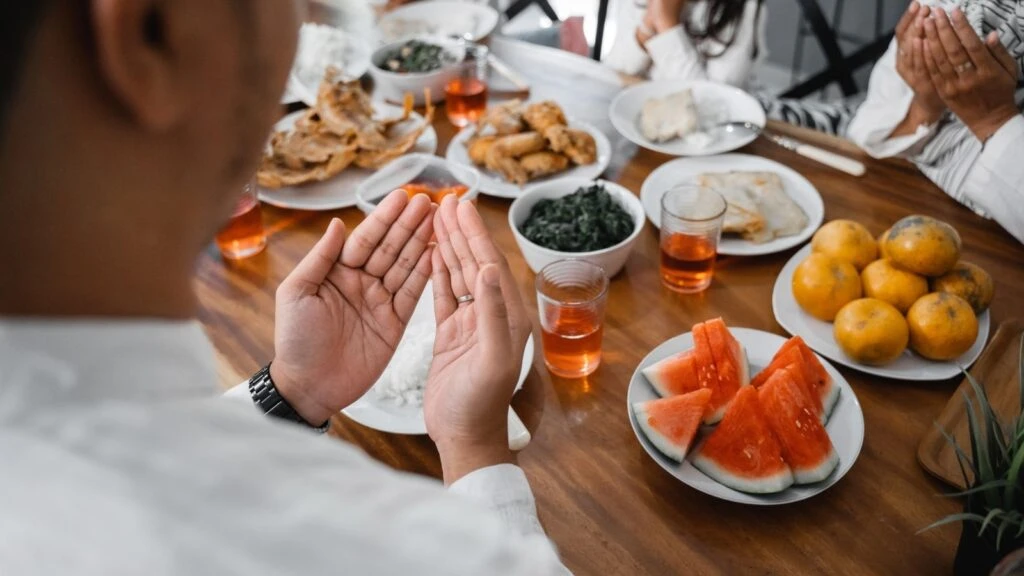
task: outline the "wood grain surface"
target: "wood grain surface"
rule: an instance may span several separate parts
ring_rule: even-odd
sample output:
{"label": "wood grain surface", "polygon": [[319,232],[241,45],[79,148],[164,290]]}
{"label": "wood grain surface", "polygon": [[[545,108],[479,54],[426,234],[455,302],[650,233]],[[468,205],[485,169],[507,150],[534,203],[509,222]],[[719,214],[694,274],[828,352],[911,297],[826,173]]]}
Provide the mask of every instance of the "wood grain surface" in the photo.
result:
{"label": "wood grain surface", "polygon": [[[771,292],[775,278],[793,251],[762,257],[720,259],[713,285],[701,295],[679,295],[662,288],[658,278],[658,232],[648,223],[624,271],[611,282],[601,367],[586,380],[564,380],[547,374],[538,345],[533,371],[513,404],[533,434],[533,443],[518,457],[535,490],[540,518],[570,569],[580,575],[757,574],[950,574],[959,529],[953,525],[918,535],[920,529],[961,507],[960,501],[941,497],[942,485],[924,472],[914,458],[919,443],[945,405],[960,379],[927,383],[891,382],[840,367],[863,405],[866,428],[865,446],[851,472],[830,490],[808,501],[774,508],[740,506],[713,499],[678,483],[647,456],[630,430],[625,399],[628,382],[639,361],[659,343],[710,317],[722,316],[728,324],[785,334],[772,317]],[[995,279],[996,294],[992,309],[993,326],[1022,310],[1019,290],[1024,286],[1024,248],[993,222],[980,218],[945,195],[907,163],[858,157],[868,165],[868,175],[856,179],[806,160],[762,139],[740,151],[780,161],[805,175],[822,192],[827,219],[853,218],[877,234],[904,215],[922,212],[954,224],[964,238],[964,257],[986,268]],[[354,227],[363,216],[355,209],[319,214],[262,208],[270,237],[265,253],[240,263],[223,262],[213,247],[198,263],[197,289],[202,305],[201,318],[224,363],[225,387],[237,383],[233,375],[251,373],[273,357],[274,290],[336,215]],[[430,439],[378,433],[338,415],[331,430],[339,440],[356,443],[374,457],[400,470],[440,477],[439,460]],[[509,260],[536,322],[534,276],[522,259],[507,224],[508,201],[481,197],[478,206]],[[628,146],[616,146],[616,159],[606,176],[637,193],[645,177],[670,157]],[[435,123],[442,153],[455,132],[441,114]],[[780,126],[772,126],[823,145],[837,144]]]}
{"label": "wood grain surface", "polygon": [[[1024,335],[1024,319],[1014,318],[999,325],[984,352],[969,372],[983,390],[997,416],[1005,423],[1011,423],[1020,413],[1020,390],[1021,340]],[[936,426],[926,434],[922,440],[917,453],[920,464],[932,475],[959,490],[964,490],[966,485],[955,449],[941,432],[940,427],[951,434],[966,454],[970,455],[969,425],[965,397],[973,402],[978,400],[969,381],[965,377],[960,385],[936,420]],[[973,481],[973,475],[967,470],[968,481]]]}

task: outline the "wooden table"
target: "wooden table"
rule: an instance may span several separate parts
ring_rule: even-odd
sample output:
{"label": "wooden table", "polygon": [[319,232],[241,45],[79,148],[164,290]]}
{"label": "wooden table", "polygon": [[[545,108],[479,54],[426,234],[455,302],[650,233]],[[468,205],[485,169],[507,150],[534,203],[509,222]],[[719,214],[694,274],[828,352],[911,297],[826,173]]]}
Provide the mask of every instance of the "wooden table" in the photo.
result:
{"label": "wooden table", "polygon": [[[625,270],[611,284],[601,368],[586,380],[564,380],[550,376],[544,367],[539,346],[530,377],[513,404],[534,435],[533,443],[518,457],[534,488],[542,521],[570,569],[580,575],[755,574],[950,574],[959,528],[947,527],[918,535],[917,531],[960,507],[960,501],[940,497],[943,487],[925,474],[915,461],[916,446],[952,393],[956,382],[910,383],[883,380],[840,367],[863,405],[866,428],[864,448],[850,473],[828,491],[808,501],[774,508],[742,506],[717,500],[686,487],[661,470],[642,450],[629,425],[625,399],[628,382],[639,361],[656,345],[706,319],[722,315],[728,324],[786,334],[773,319],[770,295],[775,278],[793,251],[759,258],[722,258],[712,287],[701,295],[680,296],[660,287],[657,231],[648,223]],[[1024,285],[1024,248],[996,224],[980,218],[947,197],[909,165],[898,161],[881,162],[857,155],[870,166],[866,176],[858,180],[801,158],[761,139],[741,151],[781,161],[805,175],[825,197],[826,219],[853,218],[877,233],[905,214],[923,212],[957,226],[965,241],[964,256],[986,268],[996,280],[996,299],[991,307],[993,325],[1021,312],[1019,287]],[[336,215],[353,227],[363,218],[355,208],[333,213],[303,213],[263,207],[271,235],[269,248],[261,255],[237,264],[224,263],[213,249],[199,261],[197,287],[202,306],[201,318],[219,353],[225,386],[233,385],[273,357],[274,290]],[[374,457],[398,469],[440,477],[438,454],[428,438],[382,434],[337,416],[331,434],[362,447]],[[580,98],[582,58],[568,71],[551,64],[565,56],[510,45],[503,50],[510,60],[544,56],[549,66],[528,76],[541,97],[557,96],[572,114],[595,109],[593,91]],[[505,253],[535,318],[534,275],[522,260],[507,224],[508,201],[481,197],[479,207]],[[637,193],[645,176],[670,158],[634,147],[615,137],[616,161],[607,176]],[[443,151],[454,129],[441,117],[435,123]],[[799,135],[852,153],[850,146],[803,132]],[[594,86],[609,78],[594,70]],[[609,85],[605,98],[618,89]]]}

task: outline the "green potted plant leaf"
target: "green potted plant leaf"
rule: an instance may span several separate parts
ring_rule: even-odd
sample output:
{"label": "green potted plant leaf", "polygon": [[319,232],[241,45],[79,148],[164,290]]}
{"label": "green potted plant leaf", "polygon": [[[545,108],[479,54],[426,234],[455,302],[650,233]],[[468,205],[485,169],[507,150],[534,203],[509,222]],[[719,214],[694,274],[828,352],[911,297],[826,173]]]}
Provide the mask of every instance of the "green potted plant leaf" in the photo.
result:
{"label": "green potted plant leaf", "polygon": [[1022,338],[1019,356],[1018,379],[1021,405],[1016,418],[1009,422],[1002,422],[993,410],[983,387],[968,373],[964,373],[974,393],[974,401],[964,392],[964,399],[967,412],[970,443],[970,457],[949,432],[941,430],[942,434],[955,450],[967,490],[950,496],[967,498],[963,513],[950,515],[923,530],[960,521],[963,525],[954,565],[954,572],[957,576],[976,575],[988,575],[1003,557],[1024,545],[1024,477],[1021,472],[1024,467],[1024,388],[1024,338]]}

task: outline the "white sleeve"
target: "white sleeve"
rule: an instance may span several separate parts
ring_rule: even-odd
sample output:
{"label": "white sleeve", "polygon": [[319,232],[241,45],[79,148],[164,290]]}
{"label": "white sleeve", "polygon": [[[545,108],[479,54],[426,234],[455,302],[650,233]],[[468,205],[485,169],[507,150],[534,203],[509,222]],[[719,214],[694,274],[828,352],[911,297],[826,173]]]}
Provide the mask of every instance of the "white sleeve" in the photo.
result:
{"label": "white sleeve", "polygon": [[975,203],[1019,241],[1024,243],[1024,164],[1021,160],[1020,148],[1024,140],[1024,116],[1018,115],[1005,124],[985,143],[983,151],[967,176],[962,189],[965,198]]}
{"label": "white sleeve", "polygon": [[451,485],[448,490],[494,511],[510,528],[521,534],[544,534],[537,516],[534,498],[525,474],[520,467],[510,464],[503,464],[480,469],[468,474]]}
{"label": "white sleeve", "polygon": [[248,381],[239,384],[225,391],[222,396],[236,401],[247,400],[252,404],[252,398],[248,389]]}
{"label": "white sleeve", "polygon": [[635,32],[643,17],[643,9],[636,7],[633,0],[618,0],[618,17],[616,34],[608,54],[602,57],[602,63],[623,74],[638,76],[646,72],[651,64],[651,59],[646,50],[637,42]]}
{"label": "white sleeve", "polygon": [[[754,63],[755,43],[758,36],[756,32],[764,16],[759,17],[758,1],[751,0],[746,3],[732,43],[719,56],[706,60],[682,25],[673,28],[655,36],[646,42],[646,47],[654,64],[652,79],[696,80],[707,79],[741,87],[747,84]],[[714,41],[708,41],[709,50],[716,53],[722,46]]]}
{"label": "white sleeve", "polygon": [[867,97],[858,109],[848,128],[848,137],[874,158],[885,158],[900,155],[929,139],[934,133],[935,126],[919,126],[913,134],[891,138],[890,134],[905,118],[909,110],[914,94],[912,90],[899,75],[895,68],[897,45],[894,38],[885,54],[877,61],[871,73]]}

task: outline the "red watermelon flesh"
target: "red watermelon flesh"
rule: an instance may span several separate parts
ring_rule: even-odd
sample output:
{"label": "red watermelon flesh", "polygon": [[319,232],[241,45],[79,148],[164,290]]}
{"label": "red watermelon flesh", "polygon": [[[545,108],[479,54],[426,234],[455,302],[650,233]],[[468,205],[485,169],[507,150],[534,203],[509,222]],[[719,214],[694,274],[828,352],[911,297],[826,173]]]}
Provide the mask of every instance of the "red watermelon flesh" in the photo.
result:
{"label": "red watermelon flesh", "polygon": [[650,442],[667,456],[682,463],[701,423],[712,394],[707,388],[688,393],[634,404],[633,408],[638,424]]}
{"label": "red watermelon flesh", "polygon": [[724,395],[733,396],[739,388],[750,384],[750,371],[745,350],[734,338],[720,317],[704,323],[705,331],[708,337],[718,374],[720,388]]}
{"label": "red watermelon flesh", "polygon": [[694,351],[690,350],[657,362],[641,371],[660,396],[665,397],[688,393],[700,389],[701,385],[698,375]]}
{"label": "red watermelon flesh", "polygon": [[839,387],[833,380],[819,360],[817,356],[807,345],[799,335],[789,339],[780,349],[780,353],[790,347],[794,347],[799,350],[814,377],[814,381],[818,389],[826,421],[831,413],[839,397],[840,392]]}
{"label": "red watermelon flesh", "polygon": [[817,377],[812,368],[807,364],[799,350],[795,347],[791,346],[778,352],[766,368],[757,374],[751,383],[754,387],[761,388],[776,371],[783,370],[789,370],[812,404],[816,415],[825,422],[826,417],[816,383]]}
{"label": "red watermelon flesh", "polygon": [[694,342],[693,352],[695,356],[697,369],[701,387],[712,390],[712,395],[707,413],[704,420],[705,424],[715,424],[722,419],[726,407],[734,394],[722,389],[720,385],[718,368],[715,363],[711,345],[706,328],[703,324],[695,324],[692,331]]}
{"label": "red watermelon flesh", "polygon": [[739,491],[757,494],[775,493],[786,489],[793,484],[793,473],[782,457],[782,448],[766,421],[758,397],[758,391],[747,385],[738,391],[730,404],[721,422],[696,451],[691,461],[702,472],[724,485]]}
{"label": "red watermelon flesh", "polygon": [[826,431],[802,387],[793,379],[789,370],[778,370],[770,377],[767,383],[758,390],[758,395],[765,419],[781,445],[783,457],[791,469],[796,484],[808,484],[822,481],[830,475],[839,463],[838,456]]}

